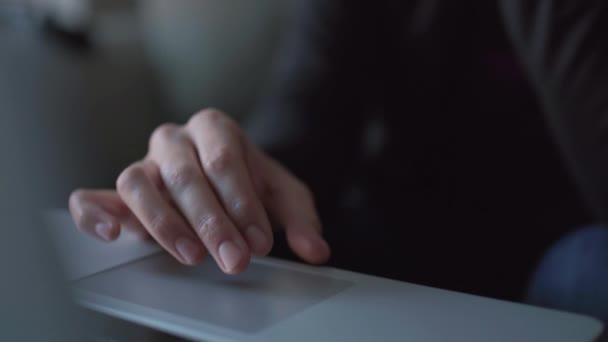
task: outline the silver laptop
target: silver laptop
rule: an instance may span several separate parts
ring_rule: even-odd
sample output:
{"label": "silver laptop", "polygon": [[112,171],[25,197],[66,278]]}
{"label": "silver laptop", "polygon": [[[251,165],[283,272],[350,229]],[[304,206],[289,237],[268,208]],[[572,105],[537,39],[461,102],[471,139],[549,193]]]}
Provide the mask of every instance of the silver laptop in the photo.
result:
{"label": "silver laptop", "polygon": [[596,341],[604,329],[599,321],[589,317],[395,281],[326,267],[315,267],[269,258],[254,258],[246,272],[237,276],[225,276],[211,260],[197,267],[183,267],[156,246],[126,235],[113,244],[106,244],[76,231],[66,211],[54,211],[47,215],[49,226],[63,254],[64,263],[71,280],[77,301],[83,306],[108,315],[192,340],[217,341],[496,341]]}

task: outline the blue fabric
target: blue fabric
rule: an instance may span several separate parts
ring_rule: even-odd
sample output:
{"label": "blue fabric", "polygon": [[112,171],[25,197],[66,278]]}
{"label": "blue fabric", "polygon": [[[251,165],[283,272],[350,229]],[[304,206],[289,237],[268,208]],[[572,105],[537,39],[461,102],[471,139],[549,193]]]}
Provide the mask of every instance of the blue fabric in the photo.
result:
{"label": "blue fabric", "polygon": [[574,232],[556,243],[548,252],[541,262],[532,279],[529,288],[527,301],[531,304],[581,313],[594,316],[608,323],[608,226],[592,226]]}

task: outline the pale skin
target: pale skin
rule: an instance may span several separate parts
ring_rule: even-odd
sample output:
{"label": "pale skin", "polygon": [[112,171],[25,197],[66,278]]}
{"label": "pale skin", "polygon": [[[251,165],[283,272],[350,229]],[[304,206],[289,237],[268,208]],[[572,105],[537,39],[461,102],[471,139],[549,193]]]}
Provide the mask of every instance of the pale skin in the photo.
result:
{"label": "pale skin", "polygon": [[78,228],[105,241],[115,240],[124,229],[145,237],[150,236],[179,262],[186,265],[196,265],[210,255],[225,273],[236,274],[245,270],[252,255],[267,255],[273,246],[272,226],[276,224],[285,228],[289,247],[306,262],[317,264],[327,261],[331,250],[321,235],[321,226],[310,190],[282,166],[250,142],[236,123],[225,114],[215,109],[207,109],[196,114],[184,125],[165,124],[157,128],[151,136],[147,156],[124,170],[117,179],[115,190],[80,189],[73,192],[69,200],[70,212]]}

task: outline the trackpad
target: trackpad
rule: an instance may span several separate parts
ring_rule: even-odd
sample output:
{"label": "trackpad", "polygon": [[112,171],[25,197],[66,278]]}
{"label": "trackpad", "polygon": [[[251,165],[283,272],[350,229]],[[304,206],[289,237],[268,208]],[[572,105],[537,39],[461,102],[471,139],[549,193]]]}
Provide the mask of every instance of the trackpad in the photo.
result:
{"label": "trackpad", "polygon": [[252,262],[247,271],[237,276],[228,276],[222,273],[211,259],[196,267],[181,266],[166,254],[162,253],[142,259],[87,277],[75,282],[76,288],[197,320],[246,333],[254,333],[309,307],[350,287],[352,283],[347,281],[259,263]]}

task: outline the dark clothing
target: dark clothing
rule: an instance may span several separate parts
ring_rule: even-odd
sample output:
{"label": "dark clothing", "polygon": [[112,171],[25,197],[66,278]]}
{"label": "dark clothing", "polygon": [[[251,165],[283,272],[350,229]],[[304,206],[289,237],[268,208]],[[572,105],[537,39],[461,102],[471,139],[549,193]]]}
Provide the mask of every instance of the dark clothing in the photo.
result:
{"label": "dark clothing", "polygon": [[303,8],[293,35],[288,38],[276,86],[251,125],[252,138],[308,183],[317,197],[327,237],[334,250],[333,263],[338,266],[436,286],[511,299],[521,298],[529,274],[545,249],[568,230],[590,220],[580,200],[578,187],[601,218],[607,217],[608,196],[608,126],[608,2],[602,0],[390,1],[319,0],[302,2]]}

